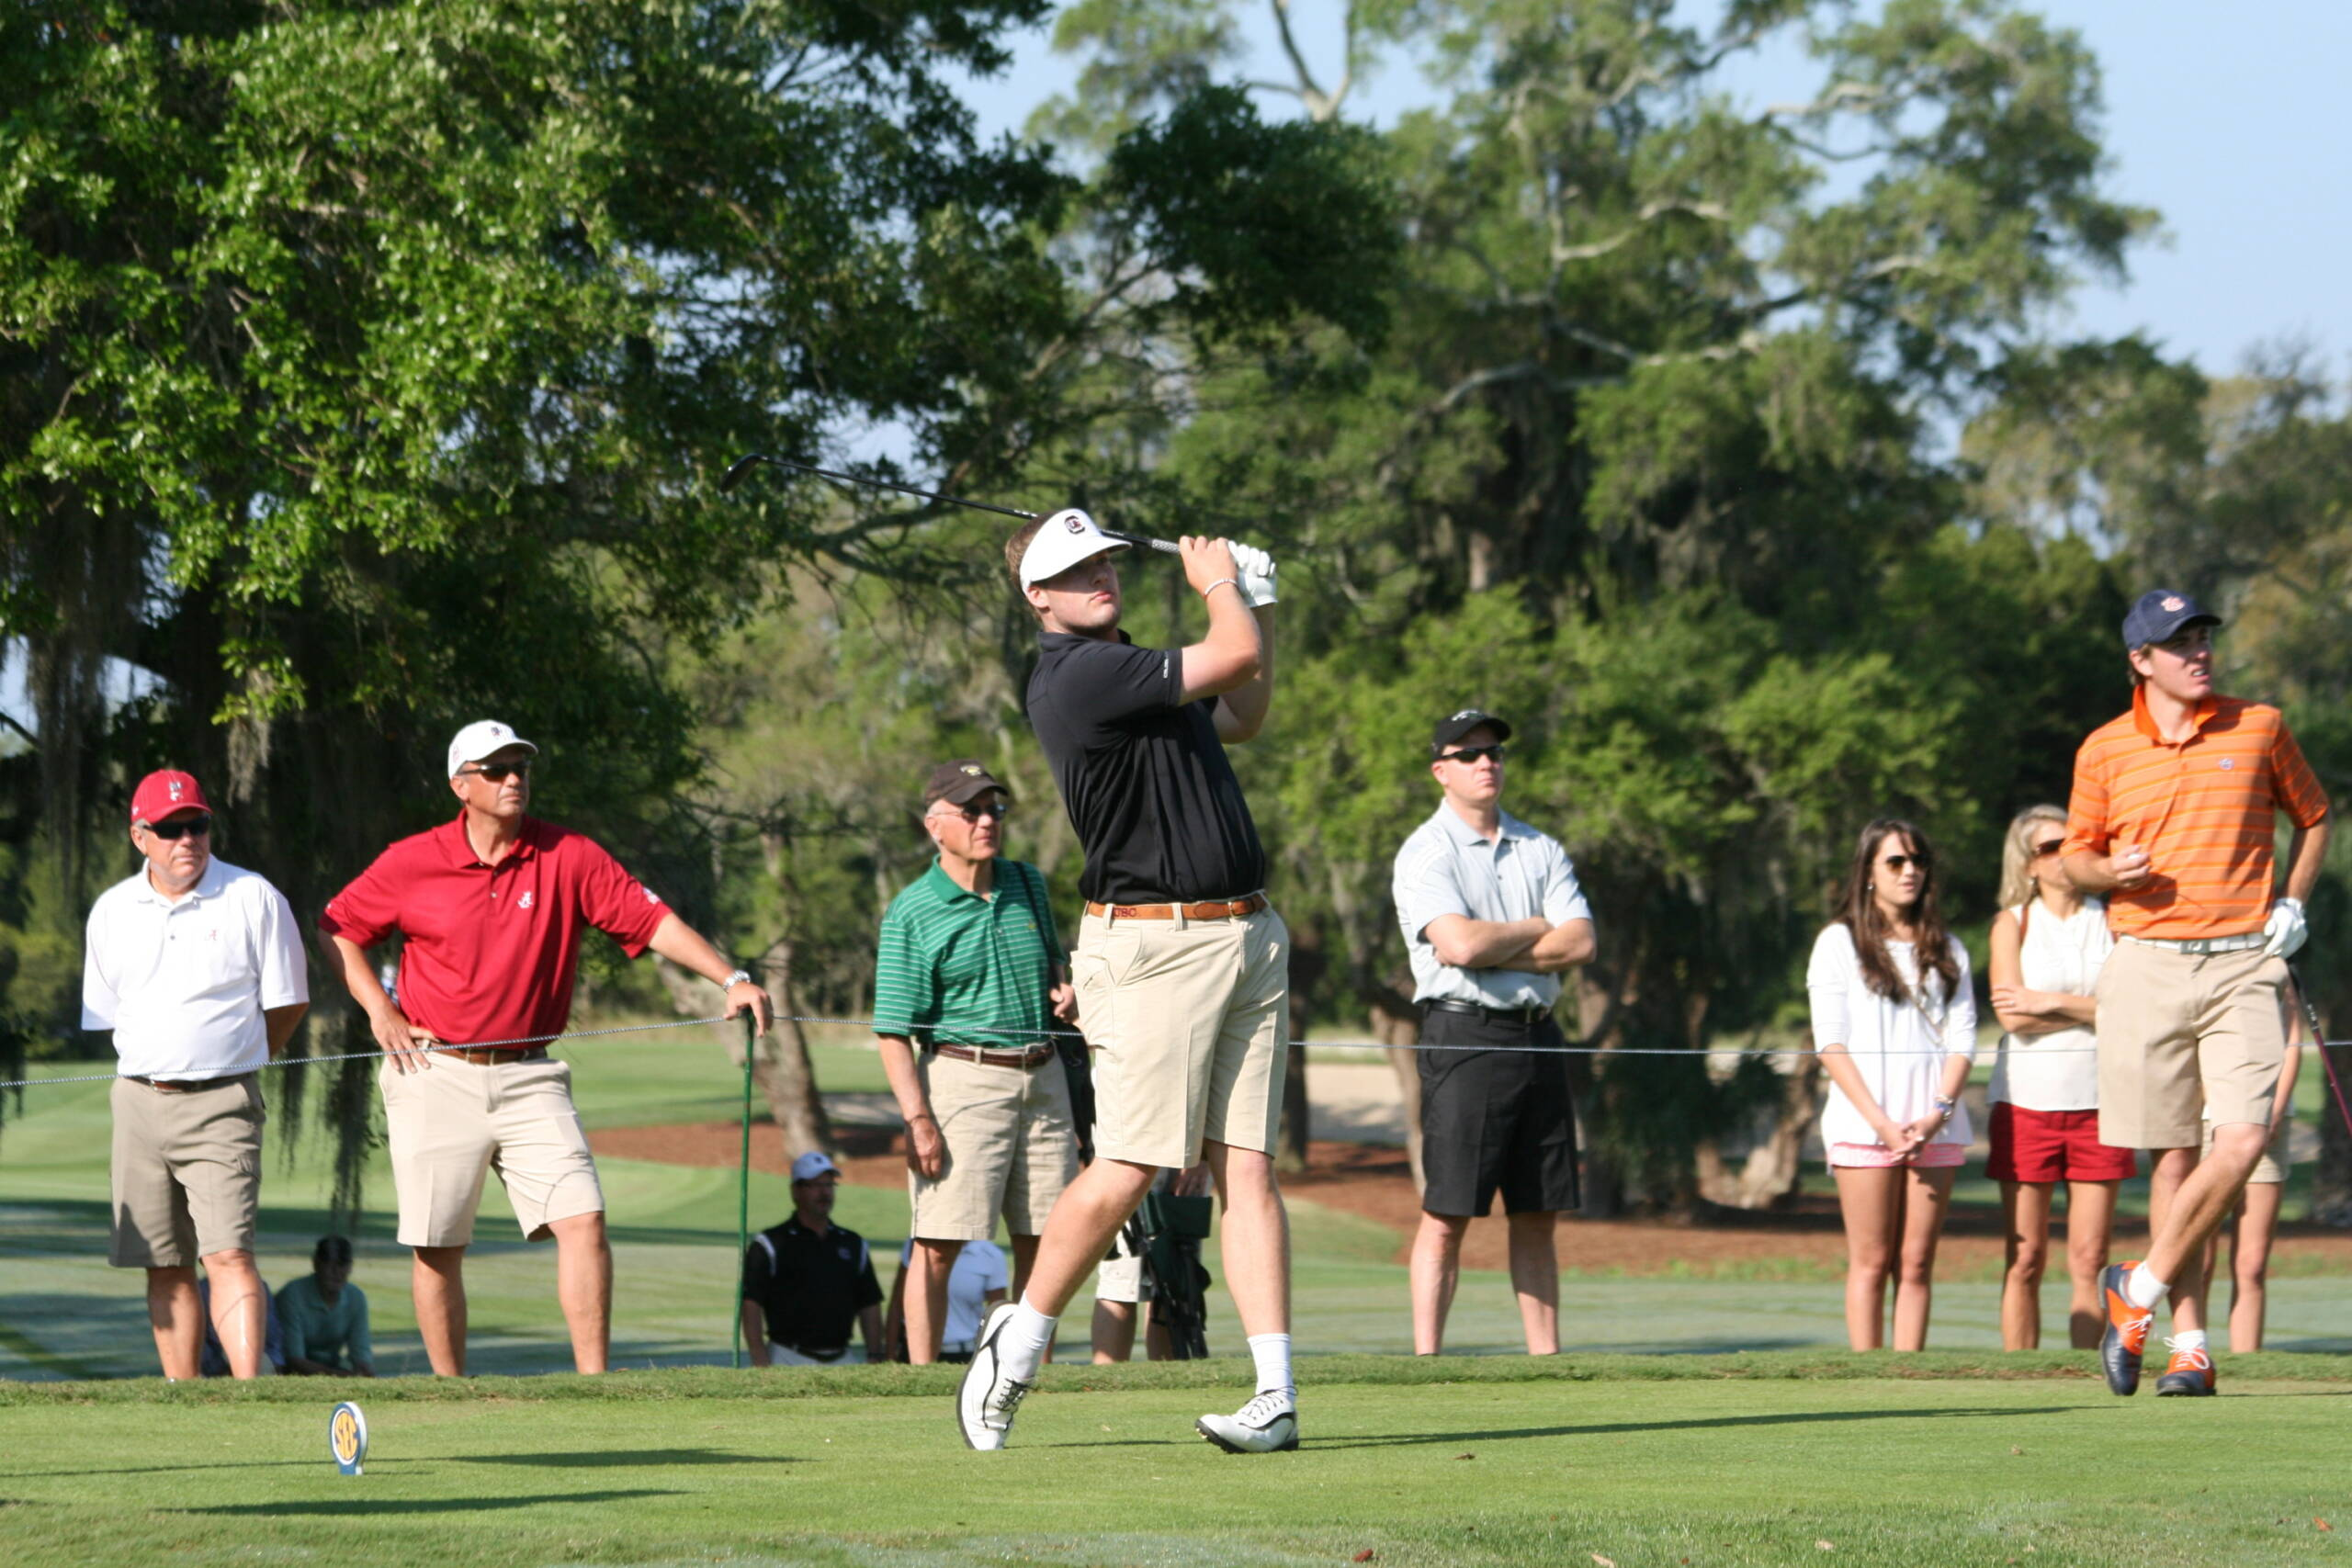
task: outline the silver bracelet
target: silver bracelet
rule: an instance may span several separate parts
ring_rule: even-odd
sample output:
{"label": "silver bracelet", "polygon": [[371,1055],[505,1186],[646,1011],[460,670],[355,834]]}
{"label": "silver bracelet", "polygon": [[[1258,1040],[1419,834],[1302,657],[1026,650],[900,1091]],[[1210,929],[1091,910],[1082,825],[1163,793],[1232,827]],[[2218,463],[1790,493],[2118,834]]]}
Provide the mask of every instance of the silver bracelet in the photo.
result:
{"label": "silver bracelet", "polygon": [[[1214,581],[1200,591],[1202,597],[1205,598],[1216,587],[1229,584],[1235,586],[1238,591],[1243,591],[1239,580],[1230,577]],[[1245,599],[1248,595],[1244,590]]]}

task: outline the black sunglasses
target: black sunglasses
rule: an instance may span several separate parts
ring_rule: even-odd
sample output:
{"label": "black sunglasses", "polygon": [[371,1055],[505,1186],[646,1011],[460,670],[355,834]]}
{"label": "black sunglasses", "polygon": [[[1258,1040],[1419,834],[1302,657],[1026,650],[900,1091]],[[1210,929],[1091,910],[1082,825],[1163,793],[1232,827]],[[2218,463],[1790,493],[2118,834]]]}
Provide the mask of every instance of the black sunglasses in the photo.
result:
{"label": "black sunglasses", "polygon": [[1501,742],[1485,746],[1462,749],[1440,754],[1439,760],[1458,761],[1466,764],[1474,764],[1485,758],[1491,758],[1498,762],[1504,759],[1507,748]]}
{"label": "black sunglasses", "polygon": [[526,760],[507,763],[490,764],[459,769],[460,775],[477,774],[492,783],[503,783],[509,776],[521,775],[527,778],[532,767],[532,762]]}
{"label": "black sunglasses", "polygon": [[212,818],[209,815],[200,814],[146,825],[147,830],[159,839],[168,841],[175,841],[186,835],[200,837],[208,836],[212,829]]}
{"label": "black sunglasses", "polygon": [[950,803],[952,809],[967,822],[976,822],[982,817],[1003,818],[1011,809],[1011,804],[1001,799],[956,807]]}
{"label": "black sunglasses", "polygon": [[2064,841],[2062,838],[2040,842],[2033,846],[2033,855],[2038,858],[2056,853],[2062,849]]}

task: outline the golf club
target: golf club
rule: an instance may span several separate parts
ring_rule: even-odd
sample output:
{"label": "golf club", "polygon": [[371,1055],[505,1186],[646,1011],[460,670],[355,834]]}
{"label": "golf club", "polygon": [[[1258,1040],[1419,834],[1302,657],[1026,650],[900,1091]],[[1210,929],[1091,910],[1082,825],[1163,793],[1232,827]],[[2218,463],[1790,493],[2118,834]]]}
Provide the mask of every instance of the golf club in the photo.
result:
{"label": "golf club", "polygon": [[2310,993],[2299,970],[2290,963],[2289,966],[2290,977],[2330,1089],[2348,1131],[2352,1131],[2352,1102],[2347,1102],[2345,1091],[2328,1053],[2329,1043]]}
{"label": "golf club", "polygon": [[[731,491],[753,466],[764,466],[815,475],[840,482],[883,489],[926,500],[1033,521],[1046,514],[933,492],[874,478],[841,472],[754,452],[738,458],[725,471],[718,484],[721,493]],[[1180,553],[1178,545],[1170,541],[1102,528],[1105,536],[1124,543],[1171,554]]]}

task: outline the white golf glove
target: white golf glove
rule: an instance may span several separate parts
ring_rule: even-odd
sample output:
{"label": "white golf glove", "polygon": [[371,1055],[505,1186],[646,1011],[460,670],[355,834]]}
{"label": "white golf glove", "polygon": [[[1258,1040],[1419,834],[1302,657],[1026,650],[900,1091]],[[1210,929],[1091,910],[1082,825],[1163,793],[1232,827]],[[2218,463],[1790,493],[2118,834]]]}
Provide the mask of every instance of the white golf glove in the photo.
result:
{"label": "white golf glove", "polygon": [[2267,942],[2262,951],[2266,957],[2291,958],[2307,940],[2308,931],[2302,901],[2292,897],[2280,897],[2275,902],[2265,927]]}
{"label": "white golf glove", "polygon": [[1240,586],[1250,606],[1254,608],[1273,604],[1277,601],[1276,565],[1270,554],[1261,548],[1233,542],[1229,547],[1240,573]]}

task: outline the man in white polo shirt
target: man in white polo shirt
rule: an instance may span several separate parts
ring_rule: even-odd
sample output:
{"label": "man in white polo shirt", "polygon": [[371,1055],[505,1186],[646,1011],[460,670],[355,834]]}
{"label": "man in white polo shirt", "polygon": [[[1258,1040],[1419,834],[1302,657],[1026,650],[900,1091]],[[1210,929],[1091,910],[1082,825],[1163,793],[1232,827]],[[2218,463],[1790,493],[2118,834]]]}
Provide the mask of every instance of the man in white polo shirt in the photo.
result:
{"label": "man in white polo shirt", "polygon": [[113,1032],[120,1070],[110,1092],[113,1118],[111,1265],[146,1269],[150,1322],[166,1378],[197,1378],[204,1334],[195,1267],[200,1259],[209,1281],[212,1323],[235,1377],[265,1376],[268,1298],[254,1264],[264,1106],[256,1072],[281,1051],[308,1008],[307,966],[287,899],[265,879],[211,855],[212,813],[194,776],[166,770],[144,777],[131,797],[130,837],[146,863],[97,898],[87,920],[82,1026]]}

